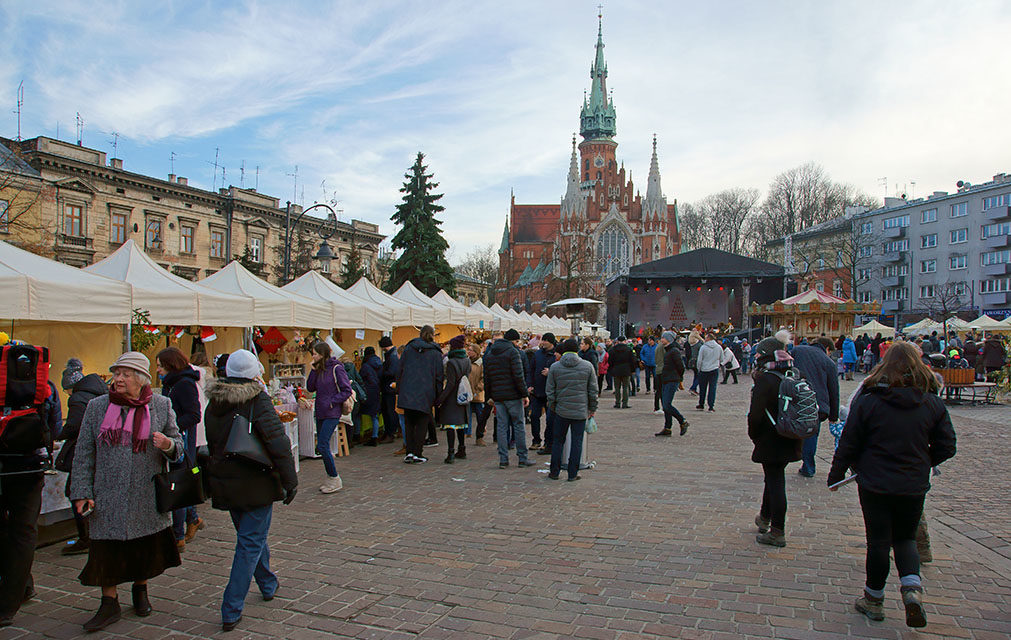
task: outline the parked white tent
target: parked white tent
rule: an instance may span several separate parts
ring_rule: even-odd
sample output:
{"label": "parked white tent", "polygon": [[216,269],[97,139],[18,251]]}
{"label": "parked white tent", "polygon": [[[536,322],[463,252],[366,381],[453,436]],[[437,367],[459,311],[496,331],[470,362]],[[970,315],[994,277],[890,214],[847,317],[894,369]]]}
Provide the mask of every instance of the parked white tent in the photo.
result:
{"label": "parked white tent", "polygon": [[350,329],[367,329],[383,331],[392,331],[393,325],[392,314],[389,310],[372,304],[347,292],[315,271],[311,270],[283,287],[282,290],[325,303],[330,305],[334,316],[333,328]]}
{"label": "parked white tent", "polygon": [[486,324],[486,328],[497,331],[502,329],[504,317],[485,305],[479,301],[475,301],[469,308],[478,312],[478,313],[485,314],[490,318],[489,324]]}
{"label": "parked white tent", "polygon": [[466,325],[473,327],[481,327],[486,329],[490,329],[492,324],[493,316],[489,311],[482,311],[475,307],[468,307],[456,300],[444,290],[440,290],[432,296],[432,299],[445,305],[457,311],[459,317],[463,317]]}
{"label": "parked white tent", "polygon": [[268,283],[251,273],[235,260],[219,271],[201,281],[200,285],[233,295],[244,295],[254,299],[253,320],[255,325],[325,329],[332,328],[334,319],[330,306],[281,289]]}
{"label": "parked white tent", "polygon": [[498,303],[494,303],[491,307],[492,312],[503,318],[502,328],[504,331],[513,328],[519,331],[529,330],[524,327],[522,322],[518,315],[513,311],[502,308]]}
{"label": "parked white tent", "polygon": [[415,306],[431,309],[434,316],[434,324],[447,324],[463,325],[467,322],[465,315],[442,303],[438,302],[427,296],[413,285],[410,281],[406,281],[397,291],[392,294],[394,298]]}
{"label": "parked white tent", "polygon": [[346,291],[356,296],[388,309],[392,314],[394,327],[432,325],[436,324],[434,311],[430,308],[418,306],[398,299],[380,290],[368,280],[363,277]]}
{"label": "parked white tent", "polygon": [[0,240],[0,316],[6,319],[121,324],[130,322],[132,311],[131,289],[125,284],[36,255]]}
{"label": "parked white tent", "polygon": [[924,318],[917,322],[903,328],[903,332],[908,335],[916,335],[925,331],[928,333],[933,330],[937,330],[939,323],[936,322],[929,318]]}
{"label": "parked white tent", "polygon": [[120,248],[99,262],[83,268],[87,272],[103,276],[126,283],[132,290],[133,307],[148,311],[151,324],[188,325],[202,325],[222,327],[247,327],[253,325],[253,299],[246,296],[230,295],[205,287],[172,274],[157,264],[131,240],[126,241]]}
{"label": "parked white tent", "polygon": [[879,322],[875,319],[872,319],[871,321],[852,330],[852,336],[859,336],[865,334],[865,333],[872,337],[876,336],[879,332],[884,337],[894,337],[895,333],[894,328],[885,325]]}
{"label": "parked white tent", "polygon": [[1005,330],[1009,327],[1001,321],[996,320],[985,314],[969,323],[969,328],[987,331],[998,330]]}
{"label": "parked white tent", "polygon": [[541,333],[540,325],[537,319],[525,310],[518,313],[519,317],[525,324],[527,328],[526,330],[535,333]]}

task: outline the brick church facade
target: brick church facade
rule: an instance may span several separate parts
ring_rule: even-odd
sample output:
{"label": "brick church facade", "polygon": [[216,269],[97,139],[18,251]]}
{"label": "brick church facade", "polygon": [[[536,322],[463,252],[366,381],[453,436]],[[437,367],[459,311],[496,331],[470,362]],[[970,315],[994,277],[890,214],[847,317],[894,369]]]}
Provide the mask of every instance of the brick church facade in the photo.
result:
{"label": "brick church facade", "polygon": [[636,189],[630,175],[616,157],[616,121],[614,103],[606,88],[607,69],[602,38],[602,26],[598,25],[596,53],[590,72],[592,83],[589,96],[584,98],[580,115],[580,143],[574,137],[565,193],[558,204],[517,204],[513,194],[499,252],[500,268],[495,299],[504,307],[543,313],[547,304],[561,298],[586,297],[601,299],[607,280],[627,272],[631,266],[677,254],[680,248],[676,200],[669,202],[662,191],[655,135],[645,197]]}

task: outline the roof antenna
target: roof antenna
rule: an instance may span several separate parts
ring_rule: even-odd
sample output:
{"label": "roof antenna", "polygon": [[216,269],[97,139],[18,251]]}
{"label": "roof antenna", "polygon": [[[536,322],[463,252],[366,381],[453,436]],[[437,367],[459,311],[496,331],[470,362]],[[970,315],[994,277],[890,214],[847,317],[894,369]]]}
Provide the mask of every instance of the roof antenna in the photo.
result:
{"label": "roof antenna", "polygon": [[76,112],[76,119],[77,141],[77,146],[82,146],[84,125],[84,121],[79,112]]}
{"label": "roof antenna", "polygon": [[217,146],[215,149],[215,158],[213,163],[206,161],[204,161],[208,164],[212,164],[214,169],[212,183],[212,191],[216,191],[216,185],[217,171],[220,166],[218,162],[220,149]]}
{"label": "roof antenna", "polygon": [[297,201],[298,190],[297,189],[298,167],[296,164],[294,168],[294,173],[286,173],[286,175],[294,178],[293,192],[293,196],[292,200]]}
{"label": "roof antenna", "polygon": [[17,141],[22,141],[21,132],[21,115],[23,103],[24,101],[23,80],[22,80],[17,90],[16,112],[17,114]]}
{"label": "roof antenna", "polygon": [[244,164],[245,164],[244,160],[242,160],[240,166],[240,188],[244,188],[244,171],[245,173]]}
{"label": "roof antenna", "polygon": [[255,168],[255,176],[254,191],[259,189],[258,188],[258,180],[260,168],[258,164]]}
{"label": "roof antenna", "polygon": [[171,153],[170,151],[170,173],[174,175],[175,174],[174,167],[174,160],[176,156],[176,154],[173,150]]}
{"label": "roof antenna", "polygon": [[121,135],[117,132],[109,132],[113,137],[113,141],[109,142],[113,147],[113,158],[118,158],[118,137]]}

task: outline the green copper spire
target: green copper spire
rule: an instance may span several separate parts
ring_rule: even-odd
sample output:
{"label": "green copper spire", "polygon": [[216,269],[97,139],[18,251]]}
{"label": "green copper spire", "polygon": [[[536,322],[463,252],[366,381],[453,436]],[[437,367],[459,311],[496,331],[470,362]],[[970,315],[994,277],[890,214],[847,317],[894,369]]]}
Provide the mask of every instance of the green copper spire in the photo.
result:
{"label": "green copper spire", "polygon": [[613,102],[608,96],[606,89],[607,68],[603,53],[604,47],[602,39],[602,14],[598,14],[598,39],[596,45],[596,56],[590,71],[591,87],[589,99],[584,98],[580,116],[581,127],[580,134],[585,140],[596,139],[612,139],[616,133],[616,120]]}
{"label": "green copper spire", "polygon": [[509,249],[509,225],[507,220],[504,228],[503,235],[499,251],[500,254],[507,253]]}

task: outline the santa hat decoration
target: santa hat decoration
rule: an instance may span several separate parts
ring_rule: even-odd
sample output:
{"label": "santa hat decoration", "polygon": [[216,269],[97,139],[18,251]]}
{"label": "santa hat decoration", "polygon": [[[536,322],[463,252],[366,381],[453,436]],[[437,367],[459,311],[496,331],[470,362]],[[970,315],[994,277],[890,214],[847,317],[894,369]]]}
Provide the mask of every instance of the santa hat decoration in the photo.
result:
{"label": "santa hat decoration", "polygon": [[152,335],[156,335],[160,333],[160,330],[156,326],[150,325],[144,325],[143,328],[144,333]]}
{"label": "santa hat decoration", "polygon": [[179,339],[185,334],[185,329],[180,326],[178,327],[173,327],[170,329],[170,333],[174,338]]}
{"label": "santa hat decoration", "polygon": [[200,338],[202,343],[206,343],[211,342],[217,339],[217,335],[212,327],[202,326],[200,330]]}

